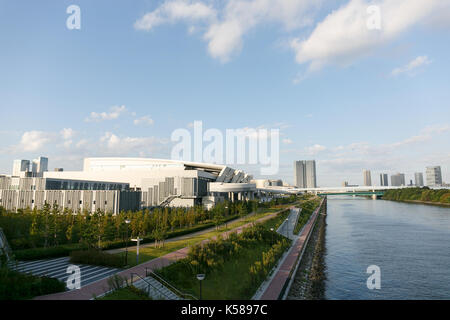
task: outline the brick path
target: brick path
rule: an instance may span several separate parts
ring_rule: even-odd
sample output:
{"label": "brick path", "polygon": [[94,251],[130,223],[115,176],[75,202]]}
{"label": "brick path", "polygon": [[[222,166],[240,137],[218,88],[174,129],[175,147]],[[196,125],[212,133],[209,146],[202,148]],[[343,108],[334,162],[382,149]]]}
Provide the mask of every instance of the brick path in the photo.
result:
{"label": "brick path", "polygon": [[[102,280],[92,283],[81,288],[81,289],[69,291],[48,295],[36,297],[34,300],[88,300],[101,295],[109,290],[108,279],[102,279]],[[178,260],[185,258],[189,252],[189,247],[185,247],[183,248],[160,257],[146,262],[118,273],[117,275],[127,279],[127,280],[131,278],[131,274],[134,273],[139,275],[144,278],[146,275],[146,268],[154,270],[167,266]],[[244,229],[249,227],[254,223],[260,223],[272,218],[285,209],[279,211],[266,216],[221,234],[225,239],[233,232],[241,233]],[[201,243],[205,243],[218,238],[215,236],[210,239],[203,240]]]}
{"label": "brick path", "polygon": [[314,212],[311,217],[307,223],[304,227],[300,235],[279,268],[262,295],[261,294],[260,300],[275,300],[280,299],[284,288],[287,284],[291,277],[294,269],[299,258],[300,258],[306,244],[308,237],[312,230],[322,204]]}

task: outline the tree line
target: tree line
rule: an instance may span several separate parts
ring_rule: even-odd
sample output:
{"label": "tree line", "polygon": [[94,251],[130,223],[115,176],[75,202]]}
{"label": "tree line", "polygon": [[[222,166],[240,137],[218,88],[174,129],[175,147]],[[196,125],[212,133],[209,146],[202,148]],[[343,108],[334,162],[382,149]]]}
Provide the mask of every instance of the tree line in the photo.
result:
{"label": "tree line", "polygon": [[63,210],[57,205],[45,204],[42,209],[20,209],[16,212],[6,210],[0,206],[0,224],[10,244],[13,249],[46,248],[70,244],[82,244],[89,248],[103,248],[106,242],[123,241],[128,233],[128,237],[152,237],[157,242],[163,242],[168,232],[207,223],[218,225],[232,217],[242,215],[246,215],[258,208],[258,201],[241,201],[239,202],[221,202],[208,211],[202,206],[187,208],[183,207],[146,209],[138,211],[123,211],[116,215],[99,210],[92,213],[87,211],[73,212],[67,208]]}
{"label": "tree line", "polygon": [[450,203],[450,189],[431,189],[427,187],[422,188],[409,188],[392,190],[388,190],[383,194],[383,199],[390,200],[404,201],[407,200],[419,201],[441,203],[446,204]]}

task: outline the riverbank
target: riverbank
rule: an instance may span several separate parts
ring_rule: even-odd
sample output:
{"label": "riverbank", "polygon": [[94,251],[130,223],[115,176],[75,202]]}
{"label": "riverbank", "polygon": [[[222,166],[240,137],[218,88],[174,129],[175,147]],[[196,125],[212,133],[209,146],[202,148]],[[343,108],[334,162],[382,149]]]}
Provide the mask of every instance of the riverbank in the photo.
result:
{"label": "riverbank", "polygon": [[382,198],[382,200],[398,202],[406,203],[417,204],[429,205],[447,208],[450,208],[450,203],[444,203],[427,201],[415,200],[398,200],[386,199]]}
{"label": "riverbank", "polygon": [[436,205],[446,207],[450,207],[450,189],[431,189],[427,187],[422,188],[408,188],[391,190],[387,190],[384,194],[382,198],[384,200],[390,200],[410,203],[430,205]]}
{"label": "riverbank", "polygon": [[306,248],[299,265],[289,292],[287,296],[287,300],[323,300],[325,297],[325,290],[326,268],[324,259],[325,247],[326,217],[326,204],[318,216],[316,224],[313,230]]}

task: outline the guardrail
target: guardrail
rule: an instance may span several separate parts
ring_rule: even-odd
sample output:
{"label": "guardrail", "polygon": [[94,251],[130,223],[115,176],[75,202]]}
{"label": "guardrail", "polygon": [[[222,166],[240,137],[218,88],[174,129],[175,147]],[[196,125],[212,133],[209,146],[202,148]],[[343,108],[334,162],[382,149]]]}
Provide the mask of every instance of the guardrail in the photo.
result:
{"label": "guardrail", "polygon": [[133,276],[136,276],[142,280],[147,284],[147,291],[150,296],[150,288],[152,288],[159,292],[161,296],[166,298],[167,300],[171,300],[169,296],[153,285],[144,278],[139,275],[140,274],[135,273],[131,273],[131,285],[133,285]]}
{"label": "guardrail", "polygon": [[175,294],[181,298],[186,299],[194,300],[198,300],[199,299],[192,295],[191,294],[185,293],[180,290],[167,281],[147,267],[145,268],[146,272],[146,277],[152,277],[170,290]]}
{"label": "guardrail", "polygon": [[[304,253],[308,244],[310,237],[313,232],[315,225],[317,221],[317,217],[320,215],[322,210],[327,203],[327,198],[325,197],[318,206],[313,213],[307,223],[308,224],[313,218],[314,220],[308,233],[307,234],[299,255],[298,255],[293,267],[290,271],[287,281],[284,284],[279,294],[278,299],[286,300],[287,295],[289,294],[290,288],[294,280],[297,271]],[[301,230],[299,234],[301,234]]]}

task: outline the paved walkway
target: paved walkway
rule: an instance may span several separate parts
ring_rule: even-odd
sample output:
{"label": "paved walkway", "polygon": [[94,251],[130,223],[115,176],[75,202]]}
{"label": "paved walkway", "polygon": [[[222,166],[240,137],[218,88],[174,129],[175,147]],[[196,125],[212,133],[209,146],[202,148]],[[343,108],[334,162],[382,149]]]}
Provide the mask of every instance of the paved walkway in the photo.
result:
{"label": "paved walkway", "polygon": [[[108,279],[105,279],[95,282],[76,290],[48,295],[37,297],[33,299],[37,300],[88,300],[101,295],[109,290]],[[131,274],[137,274],[144,278],[146,275],[146,269],[156,270],[169,265],[178,260],[185,258],[189,251],[189,247],[186,247],[146,262],[116,274],[119,276],[127,279],[127,280],[131,278]],[[226,239],[230,234],[235,232],[239,234],[246,228],[250,227],[254,223],[260,223],[274,217],[280,212],[286,210],[283,209],[249,223],[243,225],[221,234]],[[200,243],[204,243],[216,239],[216,236],[209,239],[204,240]]]}
{"label": "paved walkway", "polygon": [[277,234],[278,233],[292,240],[295,240],[299,237],[293,233],[298,220],[298,217],[300,213],[301,209],[297,208],[291,208],[291,212],[286,220],[281,224],[277,230]]}
{"label": "paved walkway", "polygon": [[[172,242],[186,239],[207,233],[215,230],[217,229],[216,225],[211,227],[195,232],[171,238],[165,240],[164,243],[168,243]],[[233,219],[223,224],[219,225],[219,228],[227,226],[233,223],[239,222],[240,221],[244,219],[247,219],[255,214],[255,212],[252,212],[246,216]],[[127,249],[123,248],[119,248],[115,249],[105,250],[105,252],[114,254],[117,253],[123,252]],[[148,247],[154,247],[154,242],[144,244],[140,244],[140,249]],[[129,249],[128,250],[134,246],[132,245],[127,248]]]}
{"label": "paved walkway", "polygon": [[288,283],[292,275],[292,273],[299,259],[300,259],[316,220],[322,204],[314,212],[309,220],[302,230],[300,234],[281,264],[264,291],[259,298],[261,300],[275,300],[280,299],[284,288]]}
{"label": "paved walkway", "polygon": [[[57,279],[65,283],[70,275],[66,272],[69,265],[73,265],[69,261],[69,257],[64,257],[62,258],[31,261],[21,261],[9,263],[10,268],[17,271],[25,273],[30,273],[37,276],[46,276]],[[121,271],[120,269],[89,265],[77,264],[81,272],[81,286],[85,286],[96,281],[106,278]]]}

